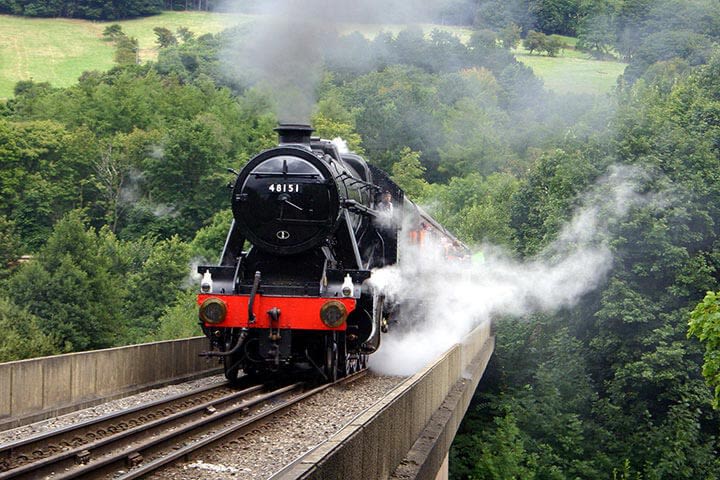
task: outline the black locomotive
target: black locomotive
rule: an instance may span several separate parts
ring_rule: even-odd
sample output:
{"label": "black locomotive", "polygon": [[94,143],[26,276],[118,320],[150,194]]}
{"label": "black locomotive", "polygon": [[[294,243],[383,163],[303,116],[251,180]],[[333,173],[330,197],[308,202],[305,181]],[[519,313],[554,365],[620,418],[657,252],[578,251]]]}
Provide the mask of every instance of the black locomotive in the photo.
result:
{"label": "black locomotive", "polygon": [[359,155],[340,153],[332,142],[313,137],[309,125],[285,125],[278,126],[279,146],[259,153],[238,174],[232,192],[233,221],[218,265],[198,267],[202,280],[198,300],[203,331],[210,339],[211,351],[205,354],[223,358],[226,377],[235,382],[241,369],[248,375],[265,375],[292,368],[321,373],[327,380],[334,380],[365,366],[368,355],[379,349],[381,332],[387,330],[388,307],[381,292],[375,290],[368,281],[373,269],[396,263],[398,259],[398,234],[404,222],[409,233],[406,239],[422,244],[424,234],[431,231],[454,245],[461,245],[440,226],[404,197],[403,191],[382,171],[369,164]]}

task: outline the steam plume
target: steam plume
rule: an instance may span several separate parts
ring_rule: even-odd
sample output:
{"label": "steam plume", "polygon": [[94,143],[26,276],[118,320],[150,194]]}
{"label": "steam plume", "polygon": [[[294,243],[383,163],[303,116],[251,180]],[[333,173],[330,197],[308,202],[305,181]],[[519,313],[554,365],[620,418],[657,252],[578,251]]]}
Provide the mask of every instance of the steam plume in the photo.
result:
{"label": "steam plume", "polygon": [[612,265],[612,254],[606,243],[608,229],[632,208],[658,199],[638,194],[638,186],[646,176],[642,171],[627,167],[614,167],[590,191],[567,225],[562,229],[556,240],[535,257],[523,261],[512,258],[500,249],[489,245],[483,246],[484,261],[478,264],[454,263],[445,259],[440,244],[421,248],[404,244],[405,257],[403,263],[373,272],[373,283],[404,307],[400,324],[383,337],[381,349],[370,358],[371,368],[385,374],[407,375],[416,372],[440,353],[459,341],[476,326],[503,315],[521,316],[536,312],[550,312],[575,305],[583,295],[596,288],[605,278]]}

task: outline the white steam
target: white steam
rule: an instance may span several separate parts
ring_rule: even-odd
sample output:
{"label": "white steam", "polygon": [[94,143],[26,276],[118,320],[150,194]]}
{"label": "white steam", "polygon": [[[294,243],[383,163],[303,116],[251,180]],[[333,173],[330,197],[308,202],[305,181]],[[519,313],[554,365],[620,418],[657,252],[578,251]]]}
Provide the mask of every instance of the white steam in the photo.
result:
{"label": "white steam", "polygon": [[586,195],[570,221],[561,231],[557,239],[534,258],[523,260],[513,259],[499,248],[488,245],[482,247],[472,263],[447,261],[439,242],[421,248],[403,244],[403,257],[400,264],[373,272],[372,282],[401,305],[402,313],[400,322],[384,335],[380,350],[371,356],[370,365],[373,370],[386,374],[407,375],[417,372],[432,359],[456,343],[478,325],[504,315],[522,316],[535,312],[550,312],[575,305],[583,295],[596,288],[605,278],[612,265],[612,254],[606,243],[608,228],[628,213],[629,209],[658,199],[638,194],[638,186],[644,178],[643,172],[630,167],[614,167]]}
{"label": "white steam", "polygon": [[336,137],[332,139],[332,142],[341,154],[350,153],[350,150],[348,146],[346,141],[340,137]]}

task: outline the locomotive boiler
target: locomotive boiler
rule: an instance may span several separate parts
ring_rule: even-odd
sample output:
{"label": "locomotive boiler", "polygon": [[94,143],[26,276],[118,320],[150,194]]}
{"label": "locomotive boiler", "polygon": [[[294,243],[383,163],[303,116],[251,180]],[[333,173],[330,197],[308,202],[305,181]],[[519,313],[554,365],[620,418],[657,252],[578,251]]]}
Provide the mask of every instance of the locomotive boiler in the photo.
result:
{"label": "locomotive boiler", "polygon": [[458,242],[404,196],[403,191],[381,170],[369,164],[359,155],[340,152],[332,142],[313,137],[311,126],[286,124],[278,126],[279,145],[258,154],[239,172],[232,188],[232,206],[233,218],[218,265],[199,266],[198,271],[202,276],[199,298],[201,326],[212,347],[206,355],[222,358],[226,377],[235,382],[241,370],[247,375],[266,376],[289,369],[314,372],[328,380],[333,380],[358,370],[366,364],[367,356],[379,348],[382,332],[387,330],[389,308],[382,294],[368,282],[373,269],[397,263],[399,251],[398,232],[403,222],[410,224],[409,235],[419,242],[425,229],[430,229]]}

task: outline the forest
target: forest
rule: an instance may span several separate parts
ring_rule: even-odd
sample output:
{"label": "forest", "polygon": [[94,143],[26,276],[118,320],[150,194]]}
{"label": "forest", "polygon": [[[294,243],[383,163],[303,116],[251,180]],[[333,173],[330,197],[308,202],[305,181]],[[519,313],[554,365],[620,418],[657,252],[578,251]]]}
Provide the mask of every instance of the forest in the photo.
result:
{"label": "forest", "polygon": [[[325,31],[311,114],[318,135],[340,138],[390,174],[405,191],[464,241],[478,248],[501,248],[518,260],[543,257],[593,185],[622,168],[639,172],[642,200],[608,225],[600,240],[612,253],[612,264],[597,288],[574,305],[550,313],[495,318],[497,348],[451,451],[452,479],[720,479],[719,441],[720,421],[720,293],[720,208],[720,6],[711,0],[603,0],[454,1],[441,15],[476,28],[468,42],[439,29],[426,36],[418,27],[376,37]],[[105,32],[116,48],[116,67],[106,72],[88,71],[67,89],[35,81],[18,81],[12,98],[0,103],[0,326],[0,361],[187,336],[197,334],[193,264],[217,260],[230,220],[227,168],[239,169],[258,150],[274,145],[279,103],[277,86],[264,81],[253,71],[227,69],[227,52],[251,41],[252,29],[243,26],[214,35],[156,28],[160,53],[156,62],[138,64],[134,43],[117,27]],[[587,55],[621,58],[629,65],[609,96],[550,94],[530,69],[517,61],[510,50],[531,33],[574,35]],[[20,2],[0,0],[1,12]]]}

